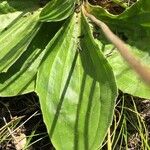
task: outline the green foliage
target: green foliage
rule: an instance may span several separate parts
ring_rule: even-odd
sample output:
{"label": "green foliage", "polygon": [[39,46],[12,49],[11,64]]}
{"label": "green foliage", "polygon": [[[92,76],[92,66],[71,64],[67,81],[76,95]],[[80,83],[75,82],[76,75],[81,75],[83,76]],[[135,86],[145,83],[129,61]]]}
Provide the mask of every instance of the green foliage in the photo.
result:
{"label": "green foliage", "polygon": [[67,0],[62,1],[58,0],[52,0],[54,1],[50,1],[42,11],[40,15],[40,20],[44,22],[48,22],[57,21],[63,20],[65,19],[73,13],[75,2],[75,0],[71,0],[65,1]]}
{"label": "green foliage", "polygon": [[[94,39],[92,34],[94,30],[91,26],[90,22],[84,16],[81,11],[77,10],[76,0],[51,0],[44,8],[40,8],[40,4],[38,1],[22,0],[23,1],[15,0],[8,1],[1,0],[0,7],[0,92],[0,96],[13,96],[34,91],[38,94],[45,124],[48,132],[53,144],[56,149],[76,149],[97,149],[102,143],[109,127],[111,123],[117,94],[117,90],[115,78],[116,77],[118,87],[122,90],[137,96],[146,97],[150,97],[149,88],[141,82],[135,74],[125,63],[116,51],[113,51],[110,57],[106,58],[105,55],[111,51],[113,45],[109,43],[101,36],[98,40]],[[149,38],[149,13],[150,8],[148,0],[139,0],[135,5],[129,8],[123,13],[117,16],[111,15],[102,8],[98,6],[92,6],[88,4],[87,9],[98,18],[106,22],[116,32],[121,33],[127,37],[127,42],[132,49],[147,64],[149,64],[149,46],[146,44]]]}
{"label": "green foliage", "polygon": [[[148,0],[139,0],[139,1],[125,11],[121,14],[116,16],[109,13],[100,7],[94,6],[89,5],[87,6],[90,13],[94,15],[98,18],[105,22],[112,28],[114,32],[121,36],[126,42],[127,43],[134,54],[141,59],[142,62],[149,66],[150,62],[149,52],[150,47],[148,43],[148,42],[150,38],[150,8],[150,4]],[[103,43],[103,49],[105,53],[106,54],[110,54],[109,58],[108,59],[110,63],[113,68],[119,89],[120,89],[126,93],[132,94],[132,95],[145,98],[150,98],[150,87],[143,83],[139,77],[126,63],[122,58],[119,53],[115,50],[113,45],[107,42],[103,42],[101,36],[99,40],[100,40],[101,45]]]}
{"label": "green foliage", "polygon": [[86,34],[86,36],[81,42],[81,48],[80,53],[77,52],[79,39],[78,37],[80,34],[79,26],[76,22],[76,15],[73,15],[62,27],[60,31],[49,44],[47,47],[47,57],[40,68],[38,75],[37,81],[37,86],[36,90],[40,98],[41,107],[43,112],[43,116],[46,124],[52,141],[56,149],[94,149],[98,148],[104,137],[107,131],[107,127],[110,125],[114,108],[115,99],[116,95],[116,88],[112,71],[108,63],[102,54],[97,51],[98,47],[95,43],[91,35],[88,25],[86,21],[82,15],[81,30],[82,34]]}

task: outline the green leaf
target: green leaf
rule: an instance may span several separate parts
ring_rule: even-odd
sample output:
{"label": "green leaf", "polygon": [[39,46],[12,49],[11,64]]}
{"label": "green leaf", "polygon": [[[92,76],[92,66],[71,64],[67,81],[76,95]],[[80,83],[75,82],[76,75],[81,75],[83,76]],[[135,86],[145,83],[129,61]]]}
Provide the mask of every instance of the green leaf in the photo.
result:
{"label": "green leaf", "polygon": [[[149,0],[140,0],[136,2],[132,6],[127,8],[124,12],[118,15],[115,15],[111,14],[105,9],[99,6],[95,6],[88,4],[86,5],[86,9],[87,9],[89,13],[93,14],[97,18],[101,20],[110,24],[114,24],[117,25],[118,23],[122,23],[121,26],[129,26],[130,23],[131,23],[135,24],[140,25],[141,22],[149,22],[149,18],[150,8],[149,10],[150,5]],[[140,15],[140,18],[136,18],[139,17]],[[127,24],[128,22],[129,24]]]}
{"label": "green leaf", "polygon": [[[131,50],[135,55],[137,57],[141,60],[141,62],[148,66],[150,66],[150,60],[149,51],[150,47],[148,43],[149,43],[150,37],[150,5],[149,0],[140,0],[137,2],[131,7],[121,14],[116,16],[110,14],[103,9],[98,6],[93,6],[89,5],[88,4],[87,9],[99,19],[107,23],[108,26],[121,38],[128,44]],[[131,94],[135,96],[146,98],[150,98],[150,87],[143,83],[139,77],[123,60],[116,50],[110,51],[113,49],[113,45],[111,45],[105,38],[104,39],[102,33],[99,38],[98,38],[103,45],[104,53],[106,54],[111,53],[109,58],[108,59],[112,67],[113,67],[114,73],[116,77],[118,86],[123,92]],[[93,32],[102,32],[99,30],[95,31]]]}
{"label": "green leaf", "polygon": [[9,6],[10,5],[6,2],[8,1],[0,1],[0,14],[11,12],[14,12],[15,10],[13,7]]}
{"label": "green leaf", "polygon": [[40,28],[40,24],[38,21],[38,12],[37,12],[32,15],[33,14],[26,14],[26,16],[22,17],[15,23],[9,28],[5,30],[7,31],[2,32],[0,36],[0,72],[6,72],[11,65],[15,62],[26,49],[35,35],[39,29]]}
{"label": "green leaf", "polygon": [[[109,61],[112,67],[113,67],[114,73],[117,79],[117,83],[120,89],[121,90],[125,93],[129,93],[135,96],[146,98],[150,98],[150,87],[144,83],[134,71],[128,65],[123,59],[117,51],[115,48],[112,53],[110,48],[111,47],[110,44],[108,49],[107,46],[108,48],[108,44],[105,48],[105,51],[106,55],[110,53],[110,55],[108,58]],[[135,56],[140,58],[143,64],[145,61],[145,64],[150,66],[150,62],[149,59],[150,59],[148,51],[147,53],[145,52],[139,51],[134,47],[132,47],[132,52],[134,52]]]}
{"label": "green leaf", "polygon": [[17,20],[28,12],[32,13],[40,9],[41,5],[40,7],[40,2],[36,0],[20,0],[22,1],[18,0],[0,0],[0,32],[7,29],[14,24]]}
{"label": "green leaf", "polygon": [[72,14],[74,10],[75,0],[51,0],[45,7],[41,12],[40,16],[40,20],[44,22],[46,21],[47,22],[53,22],[63,20],[65,19]]}
{"label": "green leaf", "polygon": [[[48,52],[47,57],[43,62],[38,73],[36,91],[39,95],[42,112],[47,129],[52,142],[54,146],[57,150],[62,150],[83,149],[87,150],[89,149],[93,150],[98,148],[104,139],[108,128],[110,126],[114,109],[116,94],[117,96],[115,82],[112,70],[108,63],[102,54],[98,52],[99,47],[95,43],[92,37],[87,23],[83,17],[82,24],[80,27],[80,16],[74,15],[71,20],[68,20],[47,47]],[[85,34],[85,37],[80,42],[80,28],[82,29],[81,34]],[[78,49],[82,49],[81,51]]]}
{"label": "green leaf", "polygon": [[1,31],[5,31],[8,27],[9,26],[13,25],[11,24],[15,22],[13,21],[17,21],[21,16],[22,12],[16,12],[12,13],[4,14],[0,15],[0,33],[1,35]]}
{"label": "green leaf", "polygon": [[[0,3],[0,40],[2,45],[5,45],[5,52],[1,45],[0,50],[2,50],[0,53],[0,57],[3,57],[0,61],[4,58],[4,53],[8,50],[7,56],[11,56],[10,60],[6,60],[0,67],[2,68],[7,65],[9,65],[3,71],[8,71],[4,73],[0,73],[0,96],[13,96],[30,92],[34,91],[35,85],[35,79],[38,67],[44,54],[43,52],[47,42],[51,39],[49,39],[53,34],[54,26],[48,25],[48,29],[44,24],[45,30],[38,21],[38,14],[37,10],[40,11],[39,8],[41,7],[39,1],[35,0],[30,1],[30,0],[11,0],[4,1],[6,0],[1,0]],[[24,41],[23,47],[20,47],[20,41],[22,42]],[[40,27],[40,31],[37,35],[37,33]],[[1,41],[3,36],[4,37],[3,41]],[[13,48],[15,50],[12,52]],[[16,52],[17,50],[17,56],[15,52]],[[55,28],[57,28],[56,24]],[[29,36],[29,38],[26,37]]]}
{"label": "green leaf", "polygon": [[0,14],[4,14],[16,12],[18,11],[23,12],[29,12],[34,11],[40,8],[40,4],[39,0],[31,0],[33,1],[29,0],[0,0]]}
{"label": "green leaf", "polygon": [[1,73],[0,76],[0,96],[13,96],[28,93],[34,91],[35,87],[35,81],[37,72],[40,64],[44,56],[46,51],[45,48],[47,45],[50,39],[54,36],[56,32],[60,27],[61,26],[61,22],[57,25],[53,23],[43,23],[40,29],[32,41],[27,49],[14,64],[10,67],[6,73]]}
{"label": "green leaf", "polygon": [[[87,148],[93,150],[99,148],[96,146],[101,145],[107,132],[107,130],[110,125],[112,120],[115,103],[115,99],[117,95],[117,90],[115,81],[112,69],[106,59],[101,52],[99,52],[100,47],[96,44],[94,40],[90,31],[90,28],[86,20],[82,16],[81,25],[81,34],[84,38],[80,38],[81,46],[81,59],[83,66],[84,70],[87,74],[98,82],[99,92],[100,97],[96,100],[95,101],[95,105],[99,105],[97,111],[99,112],[95,112],[96,118],[99,118],[99,121],[98,121],[93,122],[91,119],[91,126],[89,126],[89,132],[91,129],[91,134],[89,134],[89,137],[94,141],[93,145],[92,145]],[[95,129],[98,129],[95,133],[95,137],[93,136],[92,138],[92,133],[94,133]],[[98,128],[93,128],[95,123],[97,122],[97,127]],[[100,102],[97,102],[99,98]],[[98,93],[98,88],[97,91]],[[92,111],[92,106],[91,109]]]}

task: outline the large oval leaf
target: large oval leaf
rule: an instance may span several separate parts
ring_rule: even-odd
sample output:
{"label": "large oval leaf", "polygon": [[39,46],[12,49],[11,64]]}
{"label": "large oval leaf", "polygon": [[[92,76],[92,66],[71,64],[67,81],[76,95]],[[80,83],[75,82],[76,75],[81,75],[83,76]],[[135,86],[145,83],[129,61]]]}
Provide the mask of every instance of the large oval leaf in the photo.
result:
{"label": "large oval leaf", "polygon": [[[46,57],[38,73],[36,91],[39,95],[41,107],[45,123],[50,137],[53,144],[57,150],[62,150],[83,149],[87,150],[89,149],[93,150],[98,148],[102,142],[106,134],[108,128],[111,122],[113,113],[116,95],[116,87],[114,78],[112,70],[108,63],[101,53],[98,52],[99,47],[95,44],[93,40],[87,23],[83,17],[81,34],[85,34],[85,38],[80,41],[81,36],[80,35],[80,19],[76,19],[79,17],[74,15],[71,20],[66,23],[55,37],[50,43],[46,50],[49,50]],[[77,50],[81,52],[79,54]]]}
{"label": "large oval leaf", "polygon": [[42,11],[40,15],[40,20],[46,22],[44,21],[48,22],[57,21],[63,20],[69,16],[69,15],[73,13],[75,2],[77,0],[51,0],[45,7]]}

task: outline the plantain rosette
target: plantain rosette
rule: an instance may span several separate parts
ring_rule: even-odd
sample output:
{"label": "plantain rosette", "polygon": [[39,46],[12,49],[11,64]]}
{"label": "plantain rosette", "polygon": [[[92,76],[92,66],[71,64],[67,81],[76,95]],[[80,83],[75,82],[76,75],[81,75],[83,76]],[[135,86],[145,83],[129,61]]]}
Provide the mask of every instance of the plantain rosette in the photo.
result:
{"label": "plantain rosette", "polygon": [[[98,40],[93,37],[94,28],[89,21],[83,14],[80,6],[81,2],[73,0],[53,0],[49,1],[27,0],[10,0],[6,1],[2,0],[0,2],[0,91],[0,96],[13,96],[28,93],[34,91],[38,94],[42,112],[49,136],[55,148],[59,150],[98,149],[101,145],[107,133],[108,128],[111,125],[117,94],[116,80],[118,87],[126,92],[143,97],[149,97],[148,87],[141,83],[138,86],[139,90],[141,87],[141,94],[133,90],[139,82],[138,76],[130,76],[135,73],[125,64],[119,54],[114,50],[110,57],[106,57],[111,50],[113,46],[101,36]],[[90,13],[94,14],[97,18],[101,19],[110,25],[114,31],[123,32],[128,39],[129,46],[134,47],[133,51],[147,63],[149,57],[146,44],[141,51],[139,48],[144,41],[149,35],[149,26],[144,17],[148,17],[149,9],[147,1],[140,0],[133,6],[127,9],[123,14],[116,16],[112,15],[99,6],[94,6],[86,2],[86,7]],[[136,23],[136,29],[142,33],[142,40],[140,41],[138,32],[132,34],[130,33]],[[130,21],[131,26],[127,25],[128,21],[135,16],[139,18],[139,23],[135,21]],[[125,80],[131,88],[129,91],[124,81]],[[119,23],[124,21],[124,25]],[[47,3],[43,8],[46,1]],[[140,11],[143,13],[138,13]]]}

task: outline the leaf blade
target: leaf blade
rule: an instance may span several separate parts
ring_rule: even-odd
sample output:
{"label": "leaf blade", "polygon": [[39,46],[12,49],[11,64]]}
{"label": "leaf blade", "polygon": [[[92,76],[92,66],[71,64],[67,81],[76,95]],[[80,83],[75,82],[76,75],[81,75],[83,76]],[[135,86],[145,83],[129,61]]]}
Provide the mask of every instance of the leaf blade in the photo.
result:
{"label": "leaf blade", "polygon": [[[0,96],[12,96],[19,95],[27,93],[32,92],[35,90],[35,84],[36,76],[38,69],[40,65],[41,64],[46,52],[45,49],[49,41],[55,34],[59,28],[60,28],[61,24],[56,26],[54,23],[45,23],[47,24],[42,24],[40,29],[30,44],[27,49],[14,64],[10,67],[6,73],[1,73],[0,76]],[[55,30],[54,28],[55,26]]]}
{"label": "leaf blade", "polygon": [[30,15],[26,17],[23,17],[11,27],[9,28],[0,35],[0,46],[1,44],[0,51],[0,72],[6,72],[9,68],[20,56],[26,49],[39,29],[40,28],[40,24],[37,19],[38,15],[38,13],[33,14],[35,15]]}
{"label": "leaf blade", "polygon": [[40,15],[40,20],[44,22],[47,21],[45,22],[60,21],[66,19],[67,17],[73,13],[74,7],[74,2],[75,4],[74,0],[62,0],[64,1],[57,0],[53,0],[49,2],[43,9]]}
{"label": "leaf blade", "polygon": [[[64,25],[62,29],[49,46],[48,45],[49,52],[48,56],[45,60],[40,68],[38,75],[37,82],[36,91],[40,98],[40,102],[45,124],[46,124],[48,132],[52,142],[56,149],[87,149],[98,148],[99,145],[103,140],[112,119],[112,113],[114,109],[114,105],[117,92],[116,91],[116,87],[112,71],[108,63],[105,58],[101,55],[99,56],[97,52],[93,51],[97,58],[97,61],[100,61],[99,58],[100,57],[105,61],[105,67],[109,70],[111,81],[112,87],[109,87],[109,84],[102,84],[104,86],[99,86],[103,83],[99,77],[97,72],[98,79],[94,76],[91,77],[82,64],[82,57],[86,57],[86,61],[88,59],[87,55],[83,56],[79,55],[77,51],[80,31],[80,26],[77,22],[77,19],[74,14],[72,19],[68,23]],[[105,117],[99,114],[102,110],[103,112],[105,105],[107,109],[112,108],[111,112],[106,113]],[[109,97],[106,104],[105,101],[107,95]],[[86,53],[86,50],[91,51],[88,49],[84,49],[84,53]],[[102,120],[107,122],[100,123]],[[107,106],[108,102],[112,103]],[[92,38],[88,34],[88,38]],[[93,44],[94,40],[90,40]],[[93,71],[97,65],[91,70]],[[84,25],[88,26],[85,22]],[[82,48],[84,45],[82,42]],[[100,93],[100,87],[102,88]],[[103,110],[101,108],[103,104]],[[104,131],[101,131],[103,127]],[[100,135],[98,134],[104,132]],[[59,45],[55,43],[59,43]],[[97,129],[95,132],[95,128]],[[89,65],[90,63],[86,64]]]}

